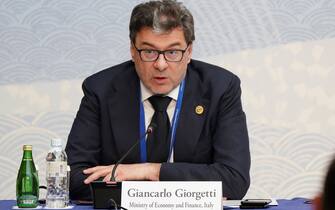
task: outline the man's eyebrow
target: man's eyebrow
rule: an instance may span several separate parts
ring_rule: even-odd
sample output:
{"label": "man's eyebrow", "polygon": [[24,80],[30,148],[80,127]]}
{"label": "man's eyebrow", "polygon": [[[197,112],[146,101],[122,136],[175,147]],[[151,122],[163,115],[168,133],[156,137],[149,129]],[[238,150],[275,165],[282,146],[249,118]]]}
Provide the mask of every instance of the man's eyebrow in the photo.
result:
{"label": "man's eyebrow", "polygon": [[[147,45],[149,47],[155,48],[156,49],[157,48],[154,44],[147,42],[142,42],[141,45]],[[169,48],[177,46],[181,46],[181,43],[180,42],[177,42],[173,43],[166,47]]]}

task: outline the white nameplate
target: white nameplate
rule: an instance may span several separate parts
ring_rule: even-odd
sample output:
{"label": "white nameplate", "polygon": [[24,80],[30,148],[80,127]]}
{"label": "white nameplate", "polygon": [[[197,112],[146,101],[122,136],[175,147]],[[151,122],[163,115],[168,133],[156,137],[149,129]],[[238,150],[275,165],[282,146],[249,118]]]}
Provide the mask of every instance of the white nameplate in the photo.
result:
{"label": "white nameplate", "polygon": [[197,210],[222,210],[222,183],[218,181],[161,181],[157,182],[151,181],[123,181],[122,186],[121,203],[122,207],[129,209],[144,210],[154,209],[169,210],[179,209],[190,210],[188,209]]}

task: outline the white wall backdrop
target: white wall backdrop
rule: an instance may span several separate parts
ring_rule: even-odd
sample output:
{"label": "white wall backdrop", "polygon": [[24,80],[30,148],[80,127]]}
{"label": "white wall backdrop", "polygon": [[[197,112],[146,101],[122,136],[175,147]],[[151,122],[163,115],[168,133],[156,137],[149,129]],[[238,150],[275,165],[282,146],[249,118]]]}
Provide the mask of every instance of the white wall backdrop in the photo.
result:
{"label": "white wall backdrop", "polygon": [[[312,197],[319,191],[329,161],[335,153],[335,66],[334,60],[335,44],[335,0],[188,0],[184,2],[194,15],[196,28],[196,41],[194,45],[194,58],[220,65],[237,74],[242,79],[243,103],[247,115],[252,155],[251,184],[247,197],[262,197],[269,196],[277,198]],[[129,59],[128,25],[131,9],[141,1],[133,0],[113,1],[109,0],[0,0],[0,181],[0,199],[15,199],[15,183],[17,171],[21,160],[23,144],[32,144],[35,162],[39,165],[40,183],[45,184],[45,165],[44,161],[51,137],[62,137],[65,142],[82,96],[81,83],[85,77],[102,69]]]}

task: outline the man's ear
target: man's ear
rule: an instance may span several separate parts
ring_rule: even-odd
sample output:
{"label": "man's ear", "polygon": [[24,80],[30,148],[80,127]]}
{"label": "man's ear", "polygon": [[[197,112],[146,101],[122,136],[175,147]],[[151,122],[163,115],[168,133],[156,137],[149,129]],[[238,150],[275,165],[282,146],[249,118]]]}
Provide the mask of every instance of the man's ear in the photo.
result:
{"label": "man's ear", "polygon": [[322,201],[322,195],[317,195],[313,200],[312,202],[313,206],[313,210],[323,210]]}
{"label": "man's ear", "polygon": [[189,44],[189,45],[187,49],[187,54],[186,52],[187,56],[187,63],[189,63],[191,61],[193,49],[193,43]]}
{"label": "man's ear", "polygon": [[130,40],[130,52],[132,59],[133,62],[135,58],[135,56],[136,51],[135,47],[134,47],[132,42]]}

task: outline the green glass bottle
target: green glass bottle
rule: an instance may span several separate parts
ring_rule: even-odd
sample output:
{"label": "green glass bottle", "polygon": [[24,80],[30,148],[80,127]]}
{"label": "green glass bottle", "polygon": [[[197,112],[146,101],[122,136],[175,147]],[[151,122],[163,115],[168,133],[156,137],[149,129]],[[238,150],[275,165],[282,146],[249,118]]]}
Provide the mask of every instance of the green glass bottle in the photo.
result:
{"label": "green glass bottle", "polygon": [[32,151],[32,146],[30,145],[24,145],[23,148],[23,156],[17,178],[16,185],[16,190],[17,206],[21,208],[34,208],[38,206],[39,188],[39,181],[38,176],[35,165],[33,160]]}

